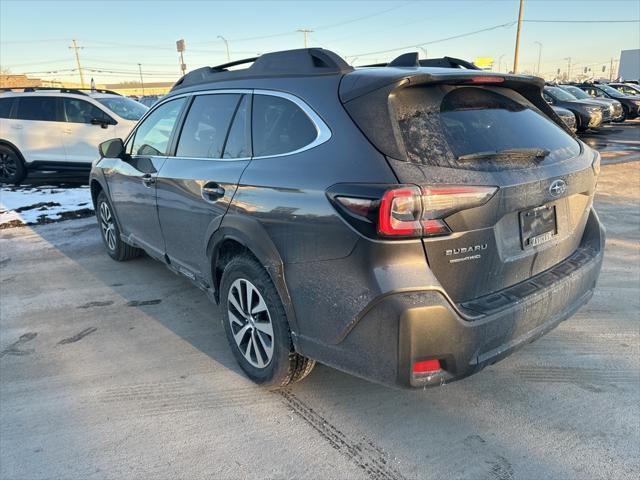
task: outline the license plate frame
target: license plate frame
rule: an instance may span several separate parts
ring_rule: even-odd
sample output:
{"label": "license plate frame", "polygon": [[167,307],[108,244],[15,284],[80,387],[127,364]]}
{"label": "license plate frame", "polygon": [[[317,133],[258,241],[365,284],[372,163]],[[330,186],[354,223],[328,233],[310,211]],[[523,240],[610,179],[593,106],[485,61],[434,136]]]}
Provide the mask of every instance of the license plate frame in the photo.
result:
{"label": "license plate frame", "polygon": [[557,223],[556,206],[552,204],[548,204],[529,209],[519,212],[519,218],[521,245],[523,250],[528,250],[552,240],[557,234]]}

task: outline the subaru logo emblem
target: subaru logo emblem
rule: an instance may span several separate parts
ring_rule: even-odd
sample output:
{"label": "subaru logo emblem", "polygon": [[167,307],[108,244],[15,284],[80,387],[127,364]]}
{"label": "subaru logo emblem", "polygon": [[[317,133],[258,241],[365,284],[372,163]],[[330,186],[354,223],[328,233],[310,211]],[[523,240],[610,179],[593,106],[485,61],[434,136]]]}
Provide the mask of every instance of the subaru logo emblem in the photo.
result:
{"label": "subaru logo emblem", "polygon": [[564,194],[566,191],[567,186],[565,181],[560,179],[553,181],[549,188],[549,193],[550,193],[552,197],[558,197]]}

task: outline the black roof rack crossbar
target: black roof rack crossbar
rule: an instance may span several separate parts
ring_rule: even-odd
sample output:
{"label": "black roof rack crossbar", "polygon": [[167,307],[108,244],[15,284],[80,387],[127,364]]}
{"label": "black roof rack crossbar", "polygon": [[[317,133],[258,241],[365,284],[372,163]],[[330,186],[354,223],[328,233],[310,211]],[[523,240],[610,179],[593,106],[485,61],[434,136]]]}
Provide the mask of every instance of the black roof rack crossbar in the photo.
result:
{"label": "black roof rack crossbar", "polygon": [[481,69],[470,62],[452,57],[448,57],[425,59],[419,60],[417,52],[412,52],[401,55],[388,63],[381,63],[365,65],[361,68],[376,67],[425,67],[448,68],[460,68],[476,70],[480,70]]}
{"label": "black roof rack crossbar", "polygon": [[209,67],[213,70],[216,70],[223,71],[231,67],[244,64],[253,63],[260,57],[257,56],[245,59],[235,61],[215,66]]}
{"label": "black roof rack crossbar", "polygon": [[[212,67],[205,67],[194,70],[188,73],[175,83],[173,90],[204,83],[227,80],[259,77],[294,76],[331,75],[347,73],[353,71],[353,67],[349,65],[339,56],[333,52],[319,48],[306,48],[269,53]],[[231,67],[251,63],[250,67],[237,70],[227,70]]]}

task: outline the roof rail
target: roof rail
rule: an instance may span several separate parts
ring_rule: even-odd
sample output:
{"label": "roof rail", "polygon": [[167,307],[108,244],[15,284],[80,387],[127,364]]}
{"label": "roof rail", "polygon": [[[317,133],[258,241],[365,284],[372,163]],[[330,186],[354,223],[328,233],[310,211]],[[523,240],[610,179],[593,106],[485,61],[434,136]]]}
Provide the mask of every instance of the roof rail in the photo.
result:
{"label": "roof rail", "polygon": [[[331,75],[353,72],[353,68],[349,65],[339,56],[331,51],[319,48],[307,48],[268,53],[260,56],[236,61],[212,67],[203,67],[190,72],[184,76],[172,87],[172,91],[178,89],[203,83],[255,77],[294,76]],[[250,67],[238,70],[228,70],[229,67],[252,63]]]}
{"label": "roof rail", "polygon": [[40,91],[58,91],[61,93],[69,93],[83,95],[89,95],[85,92],[96,93],[111,94],[120,96],[122,95],[112,90],[102,89],[95,89],[75,88],[53,87],[47,87],[31,86],[29,87],[4,87],[0,88],[0,91],[5,91],[3,92],[12,91],[35,92]]}

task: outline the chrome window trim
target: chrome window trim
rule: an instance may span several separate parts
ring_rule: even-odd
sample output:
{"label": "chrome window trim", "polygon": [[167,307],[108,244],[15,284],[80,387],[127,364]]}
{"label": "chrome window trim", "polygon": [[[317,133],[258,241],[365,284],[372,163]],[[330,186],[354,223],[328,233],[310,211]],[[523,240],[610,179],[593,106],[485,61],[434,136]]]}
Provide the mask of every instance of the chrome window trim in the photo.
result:
{"label": "chrome window trim", "polygon": [[198,160],[229,161],[241,161],[265,159],[294,155],[316,147],[328,141],[332,135],[330,128],[314,110],[300,98],[292,94],[275,90],[255,89],[218,89],[216,90],[205,90],[188,92],[172,96],[156,103],[138,122],[138,124],[130,133],[124,143],[126,144],[142,122],[155,110],[165,103],[178,98],[203,95],[222,94],[247,94],[273,96],[283,98],[290,101],[300,108],[308,117],[316,129],[316,138],[308,144],[294,151],[271,155],[246,157],[232,158],[196,157],[172,156],[167,156],[167,158]]}

